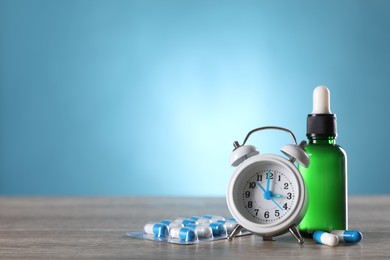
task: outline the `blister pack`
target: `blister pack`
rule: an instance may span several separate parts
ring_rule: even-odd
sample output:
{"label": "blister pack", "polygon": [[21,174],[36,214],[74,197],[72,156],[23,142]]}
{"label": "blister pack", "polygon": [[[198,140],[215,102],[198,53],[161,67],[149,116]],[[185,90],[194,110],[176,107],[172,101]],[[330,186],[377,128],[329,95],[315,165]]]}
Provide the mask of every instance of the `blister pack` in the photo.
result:
{"label": "blister pack", "polygon": [[[226,239],[236,226],[237,222],[232,218],[226,219],[220,216],[206,215],[200,217],[194,216],[187,218],[178,218],[174,220],[164,220],[157,222],[149,222],[145,224],[143,231],[133,232],[129,232],[126,234],[130,237],[162,242],[184,245],[196,244],[206,242],[212,242],[218,240]],[[243,229],[237,236],[250,235],[251,233]]]}

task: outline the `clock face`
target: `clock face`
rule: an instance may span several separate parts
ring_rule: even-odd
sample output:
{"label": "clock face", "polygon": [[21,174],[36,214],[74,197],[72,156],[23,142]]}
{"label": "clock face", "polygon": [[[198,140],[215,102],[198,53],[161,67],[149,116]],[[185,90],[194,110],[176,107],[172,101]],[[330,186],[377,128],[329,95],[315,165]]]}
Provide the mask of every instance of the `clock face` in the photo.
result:
{"label": "clock face", "polygon": [[288,167],[286,163],[269,160],[262,160],[254,163],[243,169],[235,181],[233,189],[233,200],[241,216],[247,220],[253,223],[274,225],[283,222],[293,214],[296,210],[298,202],[299,194],[301,187],[298,180],[291,167]]}
{"label": "clock face", "polygon": [[283,168],[273,165],[263,165],[266,167],[262,167],[246,176],[245,180],[241,181],[237,196],[240,196],[237,199],[241,201],[239,210],[247,219],[257,223],[265,224],[278,222],[287,216],[296,203],[295,194],[297,190],[297,182]]}

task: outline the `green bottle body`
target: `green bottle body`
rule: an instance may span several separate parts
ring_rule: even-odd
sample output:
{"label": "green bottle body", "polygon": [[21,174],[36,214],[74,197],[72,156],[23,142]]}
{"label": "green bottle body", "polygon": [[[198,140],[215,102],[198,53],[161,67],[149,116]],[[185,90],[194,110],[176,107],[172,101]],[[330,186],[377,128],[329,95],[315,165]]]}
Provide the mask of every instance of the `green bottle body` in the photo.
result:
{"label": "green bottle body", "polygon": [[300,167],[299,168],[306,185],[308,196],[308,207],[307,212],[299,225],[299,229],[302,235],[307,236],[311,236],[317,230],[327,231],[336,230],[344,230],[348,229],[347,169],[347,156],[345,151],[338,145],[336,145],[335,138],[329,137],[324,139],[309,139],[309,143],[305,149],[310,159],[310,164],[308,168]]}

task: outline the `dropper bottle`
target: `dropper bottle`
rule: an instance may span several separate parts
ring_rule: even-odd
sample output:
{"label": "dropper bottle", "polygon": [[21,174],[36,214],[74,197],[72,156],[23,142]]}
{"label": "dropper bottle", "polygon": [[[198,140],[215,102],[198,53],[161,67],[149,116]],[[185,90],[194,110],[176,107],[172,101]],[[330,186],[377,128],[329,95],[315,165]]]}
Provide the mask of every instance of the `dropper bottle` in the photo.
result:
{"label": "dropper bottle", "polygon": [[299,225],[299,229],[302,235],[307,236],[311,236],[315,230],[325,231],[338,230],[344,230],[348,229],[348,206],[347,183],[347,156],[345,151],[340,146],[336,144],[337,132],[336,115],[331,113],[330,108],[330,93],[328,88],[324,86],[317,86],[313,92],[313,112],[307,116],[307,132],[308,144],[305,149],[309,156],[310,160],[309,168],[299,167],[307,187],[309,203],[307,213]]}

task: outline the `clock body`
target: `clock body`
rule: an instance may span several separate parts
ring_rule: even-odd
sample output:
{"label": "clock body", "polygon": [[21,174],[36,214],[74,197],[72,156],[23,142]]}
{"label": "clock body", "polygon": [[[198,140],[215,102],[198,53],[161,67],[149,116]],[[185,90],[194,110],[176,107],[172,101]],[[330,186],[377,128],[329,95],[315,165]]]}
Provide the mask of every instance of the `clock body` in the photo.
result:
{"label": "clock body", "polygon": [[247,230],[264,237],[271,237],[281,235],[288,232],[290,227],[298,225],[306,212],[307,206],[307,195],[305,185],[302,176],[294,164],[290,161],[280,156],[272,154],[258,154],[243,161],[235,170],[230,180],[226,197],[229,210],[238,223]]}

